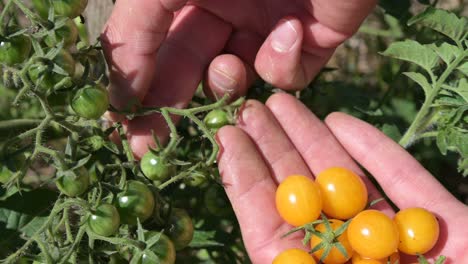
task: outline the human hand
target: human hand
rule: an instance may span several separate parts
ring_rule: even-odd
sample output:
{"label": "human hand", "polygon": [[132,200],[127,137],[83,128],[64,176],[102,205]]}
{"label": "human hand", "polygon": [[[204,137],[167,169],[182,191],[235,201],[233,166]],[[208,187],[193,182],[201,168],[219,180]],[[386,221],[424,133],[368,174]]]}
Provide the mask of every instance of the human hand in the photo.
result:
{"label": "human hand", "polygon": [[[227,92],[235,96],[244,94],[257,75],[279,88],[290,89],[298,89],[306,86],[328,60],[337,46],[353,34],[375,5],[376,0],[341,1],[337,0],[301,0],[295,1],[285,0],[263,1],[259,0],[221,1],[214,0],[196,1],[176,0],[118,0],[102,35],[103,47],[111,69],[111,104],[118,109],[126,106],[131,98],[136,98],[142,102],[144,106],[172,106],[182,108],[189,102],[200,81],[204,78],[208,87],[217,95],[223,95]],[[129,138],[133,150],[139,157],[145,153],[149,145],[154,145],[151,129],[163,140],[168,133],[164,120],[158,115],[135,118],[126,124]]]}
{"label": "human hand", "polygon": [[[360,175],[364,175],[356,161],[374,176],[387,195],[399,208],[422,207],[436,214],[440,224],[440,235],[436,246],[424,256],[431,258],[443,255],[448,258],[447,263],[468,263],[468,231],[464,226],[468,221],[468,207],[455,199],[448,191],[406,151],[371,125],[342,113],[330,114],[323,123],[295,98],[286,94],[276,94],[269,99],[265,106],[255,101],[248,101],[241,111],[237,127],[228,126],[221,129],[217,135],[221,150],[219,157],[219,166],[225,188],[240,224],[244,241],[250,257],[253,263],[271,263],[274,257],[282,251],[291,248],[305,248],[301,242],[304,234],[294,234],[285,238],[280,238],[292,228],[278,216],[275,204],[275,194],[278,183],[290,174],[300,174],[311,177],[330,167],[345,167]],[[369,191],[369,201],[383,197],[367,178],[362,176]],[[394,212],[387,203],[382,202],[372,207],[392,216]],[[401,263],[409,263],[415,261],[414,257],[402,256]]]}

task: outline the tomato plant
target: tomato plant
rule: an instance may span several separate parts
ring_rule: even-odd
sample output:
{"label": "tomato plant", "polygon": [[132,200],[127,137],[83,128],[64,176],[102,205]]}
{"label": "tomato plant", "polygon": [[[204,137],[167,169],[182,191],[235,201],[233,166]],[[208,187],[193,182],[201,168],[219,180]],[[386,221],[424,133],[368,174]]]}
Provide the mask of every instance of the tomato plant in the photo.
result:
{"label": "tomato plant", "polygon": [[352,218],[366,207],[368,198],[367,190],[363,182],[360,177],[348,169],[335,167],[327,169],[318,174],[316,181],[320,189],[322,199],[323,211],[330,217],[344,220]]}
{"label": "tomato plant", "polygon": [[155,154],[150,151],[143,156],[140,163],[140,167],[142,171],[146,177],[153,181],[163,181],[172,176],[174,176],[175,171],[175,166],[168,161],[165,157]]}
{"label": "tomato plant", "polygon": [[[3,63],[7,65],[12,65],[20,63],[24,61],[28,57],[32,47],[30,39],[27,36],[21,35],[5,39],[0,41],[0,63]],[[14,29],[9,29],[10,32]]]}
{"label": "tomato plant", "polygon": [[[348,236],[346,232],[344,232],[336,238],[332,237],[327,237],[326,233],[327,229],[325,222],[315,226],[315,230],[323,235],[327,239],[329,243],[340,243],[345,250],[346,254],[344,254],[335,246],[331,248],[326,257],[324,257],[325,248],[320,249],[312,253],[317,259],[321,259],[323,263],[328,264],[328,263],[335,264],[344,263],[350,259],[353,255],[353,250],[348,240]],[[339,220],[331,219],[329,223],[331,230],[334,231],[343,226],[344,222]],[[313,249],[323,242],[323,239],[316,235],[313,235],[311,239],[311,248]]]}
{"label": "tomato plant", "polygon": [[320,194],[320,190],[316,183],[308,177],[300,175],[290,175],[278,186],[276,193],[276,207],[281,217],[288,223],[294,226],[300,226],[316,220],[319,216],[322,208],[322,199]]}
{"label": "tomato plant", "polygon": [[168,229],[167,234],[173,243],[176,250],[180,250],[186,247],[192,241],[194,232],[194,228],[192,220],[186,211],[182,209],[177,208],[173,208],[167,225]]}
{"label": "tomato plant", "polygon": [[82,88],[77,91],[72,100],[71,105],[72,108],[76,114],[82,117],[90,119],[97,119],[101,117],[107,110],[109,106],[109,99],[107,90],[99,84],[93,85],[86,85]]}
{"label": "tomato plant", "polygon": [[424,254],[433,248],[437,241],[439,236],[439,224],[435,216],[428,211],[422,208],[408,208],[398,212],[393,219],[396,224],[399,232],[400,241],[398,249],[402,252],[413,255],[420,254]]}
{"label": "tomato plant", "polygon": [[81,167],[75,170],[73,174],[67,174],[57,180],[56,183],[57,188],[64,194],[71,197],[75,197],[81,195],[88,190],[89,184],[89,173],[86,168]]}
{"label": "tomato plant", "polygon": [[289,249],[282,252],[273,260],[273,264],[286,264],[293,263],[310,264],[314,264],[316,263],[313,257],[306,252],[306,251],[299,249]]}
{"label": "tomato plant", "polygon": [[141,222],[145,221],[152,215],[155,204],[153,193],[151,191],[145,184],[138,181],[129,181],[125,190],[117,195],[117,207],[122,223],[134,225],[137,223],[137,218]]}
{"label": "tomato plant", "polygon": [[99,235],[104,236],[110,236],[114,234],[118,231],[120,224],[120,216],[115,206],[108,204],[101,204],[95,209],[89,217],[87,223],[90,230]]}
{"label": "tomato plant", "polygon": [[397,227],[391,219],[382,212],[375,210],[365,210],[354,217],[351,221],[347,230],[349,242],[354,250],[363,257],[375,259],[380,259],[388,257],[398,250],[399,235]]}

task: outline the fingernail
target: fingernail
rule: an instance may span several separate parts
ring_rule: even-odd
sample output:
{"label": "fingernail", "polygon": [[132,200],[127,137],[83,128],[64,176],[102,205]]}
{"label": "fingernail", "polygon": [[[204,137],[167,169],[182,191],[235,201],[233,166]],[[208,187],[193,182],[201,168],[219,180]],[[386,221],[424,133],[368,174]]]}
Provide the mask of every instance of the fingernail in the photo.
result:
{"label": "fingernail", "polygon": [[224,90],[229,92],[235,90],[235,89],[237,85],[237,81],[225,72],[219,69],[213,69],[210,79],[215,85]]}
{"label": "fingernail", "polygon": [[289,51],[296,42],[298,37],[298,34],[296,30],[293,26],[291,22],[284,19],[280,21],[278,26],[274,30],[271,36],[272,38],[271,44],[272,48],[278,52],[285,52]]}

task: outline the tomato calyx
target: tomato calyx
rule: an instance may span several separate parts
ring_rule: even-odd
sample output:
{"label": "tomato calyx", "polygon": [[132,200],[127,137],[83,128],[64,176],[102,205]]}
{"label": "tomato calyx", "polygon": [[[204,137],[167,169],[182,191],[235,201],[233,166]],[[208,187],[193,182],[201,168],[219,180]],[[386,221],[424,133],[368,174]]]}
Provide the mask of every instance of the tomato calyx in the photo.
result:
{"label": "tomato calyx", "polygon": [[[322,250],[324,251],[320,259],[322,263],[327,257],[330,254],[331,250],[335,248],[346,258],[350,257],[342,243],[338,239],[341,235],[345,233],[351,221],[351,219],[347,221],[342,225],[338,228],[334,230],[331,225],[331,221],[327,218],[325,214],[321,213],[321,219],[306,224],[292,229],[281,237],[283,238],[301,230],[305,232],[304,240],[303,238],[302,242],[304,246],[310,244],[312,236],[316,236],[323,240],[308,252],[312,254],[317,251]],[[320,232],[316,228],[316,226],[322,224],[325,226],[325,231]]]}
{"label": "tomato calyx", "polygon": [[349,258],[347,251],[343,245],[338,239],[343,233],[345,233],[351,221],[351,220],[346,221],[346,222],[335,230],[332,229],[331,223],[326,216],[322,212],[321,217],[323,219],[323,223],[325,227],[325,232],[320,232],[314,229],[309,232],[323,240],[320,243],[310,250],[310,253],[313,253],[317,251],[322,249],[324,250],[320,260],[322,262],[325,260],[333,248],[336,248],[345,258]]}

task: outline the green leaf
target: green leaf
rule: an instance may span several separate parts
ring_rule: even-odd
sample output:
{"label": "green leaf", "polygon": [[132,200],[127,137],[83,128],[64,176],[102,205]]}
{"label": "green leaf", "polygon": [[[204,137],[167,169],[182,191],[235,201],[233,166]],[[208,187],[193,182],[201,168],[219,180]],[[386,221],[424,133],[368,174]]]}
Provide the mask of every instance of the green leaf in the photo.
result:
{"label": "green leaf", "polygon": [[427,45],[423,45],[415,41],[411,40],[404,40],[406,41],[395,42],[390,45],[385,51],[381,53],[382,55],[406,61],[414,63],[425,69],[428,73],[432,73],[432,69],[438,61],[438,55]]}
{"label": "green leaf", "polygon": [[455,58],[459,56],[462,52],[458,47],[445,42],[438,46],[435,44],[430,45],[430,49],[431,47],[437,54],[447,65],[451,63]]}
{"label": "green leaf", "polygon": [[447,153],[447,146],[446,135],[445,131],[440,131],[437,135],[436,139],[436,143],[440,151],[443,155],[446,155]]}
{"label": "green leaf", "polygon": [[415,16],[408,21],[408,25],[412,25],[417,23],[430,28],[443,34],[447,36],[453,40],[457,42],[463,40],[465,36],[466,38],[468,21],[465,17],[458,18],[455,14],[441,9],[437,9],[432,7],[429,7],[421,13]]}
{"label": "green leaf", "polygon": [[383,133],[392,139],[397,143],[402,136],[401,133],[396,125],[392,124],[384,124],[381,129]]}
{"label": "green leaf", "polygon": [[0,211],[0,222],[5,223],[5,228],[10,230],[14,230],[18,232],[26,234],[27,236],[31,236],[36,233],[39,228],[47,221],[47,216],[39,217],[35,217],[28,214],[22,213],[12,210],[1,208]]}
{"label": "green leaf", "polygon": [[189,247],[196,248],[208,247],[213,246],[224,246],[223,244],[216,241],[214,239],[216,232],[214,231],[202,231],[196,230],[194,233],[193,239],[189,245]]}
{"label": "green leaf", "polygon": [[427,95],[432,88],[431,84],[429,83],[427,79],[423,74],[415,72],[404,72],[406,73],[402,73],[414,81],[422,87],[426,95]]}
{"label": "green leaf", "polygon": [[[466,78],[462,78],[458,83],[457,87],[455,88],[451,86],[445,85],[444,85],[441,87],[451,92],[458,94],[465,102],[466,103],[468,103],[468,82]],[[463,102],[459,102],[462,104],[463,104]]]}
{"label": "green leaf", "polygon": [[465,177],[467,177],[468,175],[468,157],[463,158],[463,157],[459,159],[458,164],[458,171]]}
{"label": "green leaf", "polygon": [[464,75],[468,77],[468,61],[465,62],[456,69],[458,70],[464,74]]}

